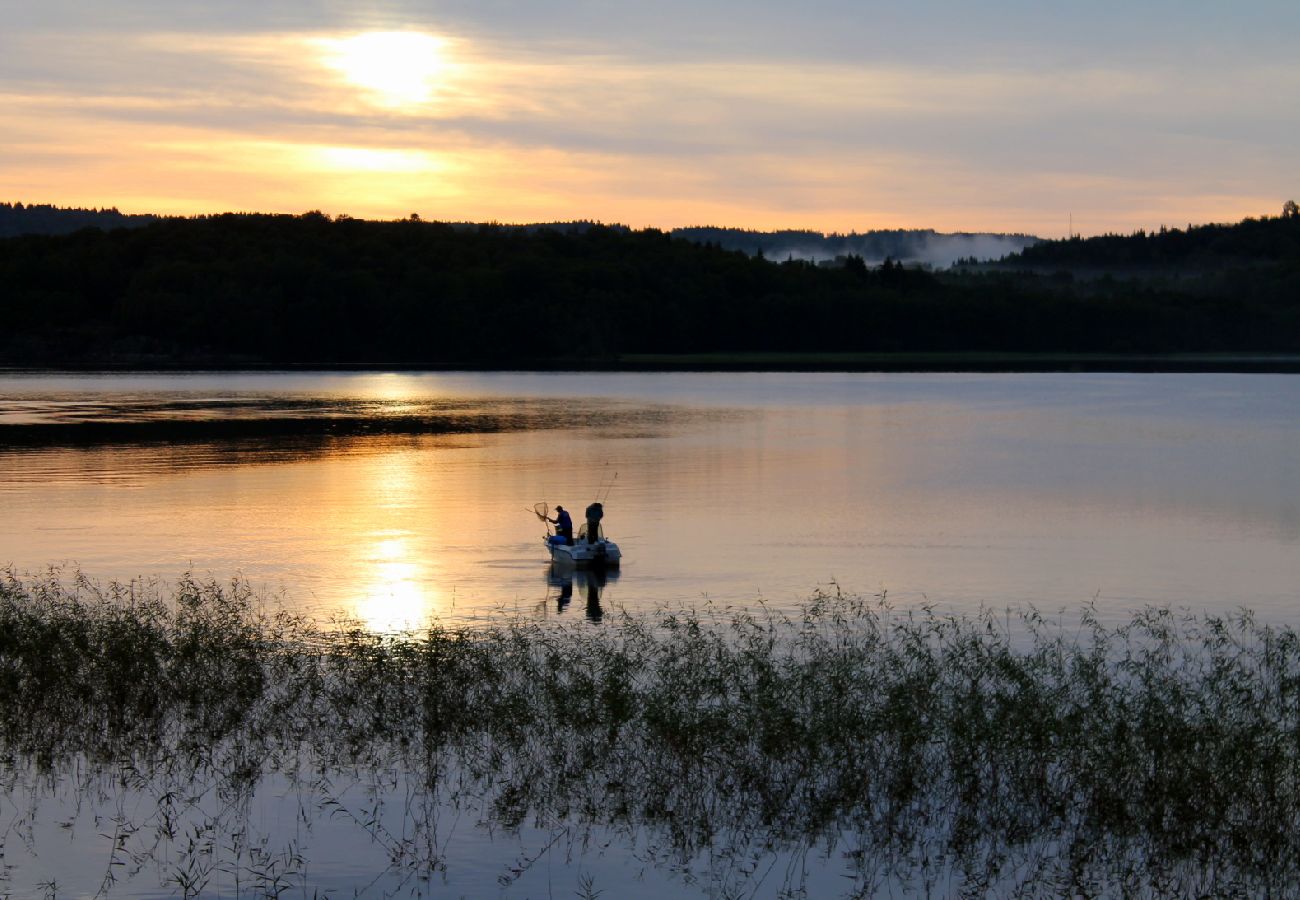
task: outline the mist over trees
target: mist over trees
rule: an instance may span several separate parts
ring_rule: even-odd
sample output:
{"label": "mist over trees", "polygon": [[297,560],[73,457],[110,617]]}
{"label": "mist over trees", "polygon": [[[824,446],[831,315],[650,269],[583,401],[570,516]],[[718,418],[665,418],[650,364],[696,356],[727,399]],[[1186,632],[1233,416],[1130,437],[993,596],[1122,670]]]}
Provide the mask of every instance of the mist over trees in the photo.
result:
{"label": "mist over trees", "polygon": [[906,264],[945,268],[962,259],[987,260],[1000,258],[1018,252],[1039,242],[1040,238],[1023,234],[967,233],[940,233],[930,229],[873,230],[864,233],[830,234],[805,230],[782,230],[767,232],[730,228],[708,227],[675,228],[671,234],[699,243],[709,244],[781,261],[791,258],[818,261],[828,261],[849,256],[858,256],[871,265],[879,265],[888,259]]}
{"label": "mist over trees", "polygon": [[[133,365],[374,365],[502,367],[545,365],[620,365],[628,355],[784,353],[1123,353],[1300,352],[1300,217],[1288,216],[1160,234],[1040,243],[993,269],[934,273],[888,261],[876,267],[854,253],[831,265],[765,259],[657,231],[576,223],[570,227],[467,226],[418,221],[373,222],[313,213],[301,215],[229,215],[155,221],[137,228],[0,239],[0,364],[52,366]],[[1126,277],[1075,274],[1157,252],[1176,263],[1159,272]]]}

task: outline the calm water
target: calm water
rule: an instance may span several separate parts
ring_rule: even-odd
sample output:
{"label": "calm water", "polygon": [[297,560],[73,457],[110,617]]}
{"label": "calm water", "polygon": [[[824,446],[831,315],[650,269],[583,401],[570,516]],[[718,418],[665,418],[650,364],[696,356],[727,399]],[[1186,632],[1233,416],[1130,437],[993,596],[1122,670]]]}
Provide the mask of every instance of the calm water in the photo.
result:
{"label": "calm water", "polygon": [[[0,374],[0,560],[26,572],[66,563],[102,580],[198,573],[225,579],[238,574],[299,610],[357,617],[377,629],[394,629],[428,620],[474,621],[509,614],[568,616],[698,602],[794,607],[821,584],[960,610],[1032,603],[1051,611],[1095,601],[1109,615],[1156,602],[1212,611],[1247,606],[1270,618],[1294,621],[1300,568],[1300,379],[1291,375],[867,374],[196,374]],[[547,564],[533,503],[563,504],[576,512],[608,489],[606,532],[624,548],[625,566],[607,585],[581,577],[571,586]]]}

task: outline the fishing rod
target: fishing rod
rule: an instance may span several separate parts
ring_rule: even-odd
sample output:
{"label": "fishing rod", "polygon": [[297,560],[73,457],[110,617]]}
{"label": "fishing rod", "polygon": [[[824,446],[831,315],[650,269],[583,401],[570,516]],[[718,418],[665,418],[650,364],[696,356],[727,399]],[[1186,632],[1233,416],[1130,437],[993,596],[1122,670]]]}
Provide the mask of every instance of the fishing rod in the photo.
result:
{"label": "fishing rod", "polygon": [[600,502],[601,494],[605,487],[605,476],[602,475],[593,499],[593,502]]}
{"label": "fishing rod", "polygon": [[618,477],[618,473],[616,470],[607,485],[605,485],[602,478],[603,494],[602,496],[601,487],[598,487],[596,501],[602,504],[608,499],[608,496]]}

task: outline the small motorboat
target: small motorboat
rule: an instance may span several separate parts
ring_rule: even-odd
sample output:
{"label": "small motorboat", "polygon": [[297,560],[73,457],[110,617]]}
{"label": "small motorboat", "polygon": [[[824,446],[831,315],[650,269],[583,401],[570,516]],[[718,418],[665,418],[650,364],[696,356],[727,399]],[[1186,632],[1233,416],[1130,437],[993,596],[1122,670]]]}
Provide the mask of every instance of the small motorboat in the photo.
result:
{"label": "small motorboat", "polygon": [[545,543],[550,553],[552,561],[558,564],[589,568],[614,568],[620,566],[621,552],[617,544],[598,535],[596,541],[588,541],[585,532],[585,525],[578,537],[570,544],[561,536],[553,535],[546,538]]}

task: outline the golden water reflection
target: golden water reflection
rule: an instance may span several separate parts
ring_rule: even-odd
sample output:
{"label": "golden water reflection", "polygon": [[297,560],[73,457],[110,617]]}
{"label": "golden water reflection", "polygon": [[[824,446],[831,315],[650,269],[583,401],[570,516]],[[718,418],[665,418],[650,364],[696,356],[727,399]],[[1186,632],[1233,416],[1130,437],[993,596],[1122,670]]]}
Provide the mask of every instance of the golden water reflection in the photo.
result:
{"label": "golden water reflection", "polygon": [[427,464],[428,456],[408,451],[397,451],[353,461],[349,488],[353,496],[347,507],[348,515],[335,525],[340,528],[340,544],[357,543],[350,570],[357,574],[362,587],[354,601],[354,614],[370,631],[387,633],[421,629],[443,612],[444,603],[436,587],[435,568],[438,546],[431,540],[434,512],[440,505],[427,502],[428,492],[437,486],[439,468]]}
{"label": "golden water reflection", "polygon": [[371,545],[366,565],[364,586],[355,601],[355,615],[368,631],[380,633],[390,633],[420,629],[428,625],[432,616],[443,604],[432,584],[428,567],[413,557],[409,540],[404,537],[382,537]]}

